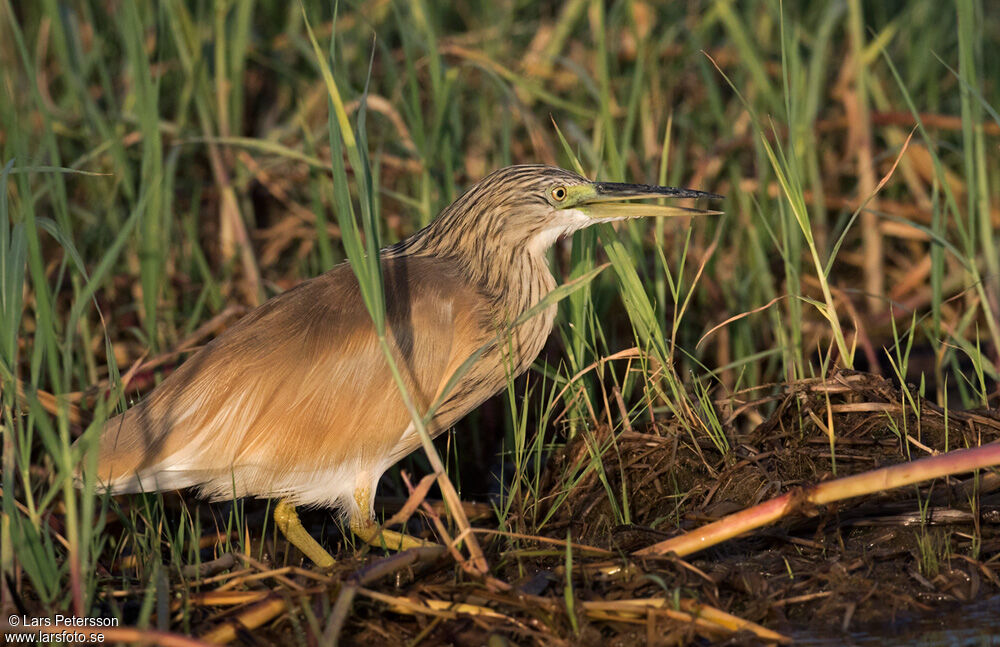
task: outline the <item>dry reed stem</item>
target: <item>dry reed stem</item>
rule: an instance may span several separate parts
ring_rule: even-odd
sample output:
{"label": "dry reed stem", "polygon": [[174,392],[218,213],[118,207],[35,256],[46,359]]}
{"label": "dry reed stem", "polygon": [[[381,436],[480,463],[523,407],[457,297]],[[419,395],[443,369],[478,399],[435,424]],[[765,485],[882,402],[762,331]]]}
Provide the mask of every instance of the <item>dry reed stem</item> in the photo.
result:
{"label": "dry reed stem", "polygon": [[[872,125],[885,126],[903,126],[911,128],[915,127],[917,123],[913,113],[896,111],[874,111],[870,114]],[[919,117],[922,124],[929,129],[960,131],[964,127],[961,116],[936,113],[919,113]],[[848,117],[834,117],[828,119],[820,120],[815,123],[816,132],[826,132],[844,129],[848,126]],[[987,122],[980,125],[984,134],[992,136],[1000,135],[1000,124]]]}
{"label": "dry reed stem", "polygon": [[[270,595],[270,591],[265,590],[255,591],[236,591],[223,590],[219,591],[209,591],[201,593],[192,593],[188,595],[187,601],[194,605],[207,606],[235,606],[259,602],[266,598]],[[177,599],[172,607],[180,608],[184,601]]]}
{"label": "dry reed stem", "polygon": [[356,571],[348,577],[340,592],[328,618],[326,627],[323,634],[323,645],[338,645],[340,635],[352,608],[353,601],[360,587],[371,583],[380,578],[421,562],[433,561],[443,556],[447,549],[441,546],[426,546],[406,550],[387,557]]}
{"label": "dry reed stem", "polygon": [[442,546],[419,546],[399,552],[376,561],[352,573],[347,579],[350,583],[365,586],[381,578],[418,563],[431,562],[443,556],[448,550]]}
{"label": "dry reed stem", "polygon": [[[196,578],[203,583],[211,576],[224,570],[231,569],[236,563],[236,556],[232,553],[226,553],[213,560],[185,566],[181,570],[182,577],[192,578]],[[211,535],[212,539],[218,535]]]}
{"label": "dry reed stem", "polygon": [[726,517],[695,530],[649,546],[636,552],[636,556],[665,554],[671,552],[683,557],[739,536],[749,531],[772,523],[807,506],[821,505],[953,474],[1000,465],[1000,442],[975,448],[954,451],[910,462],[870,471],[808,487],[797,488],[781,496]]}
{"label": "dry reed stem", "polygon": [[22,403],[29,404],[29,393],[32,394],[42,408],[51,415],[57,416],[64,411],[70,424],[75,425],[82,425],[83,417],[79,408],[72,403],[67,395],[56,395],[40,390],[35,389],[16,378],[17,397]]}
{"label": "dry reed stem", "polygon": [[690,600],[682,600],[680,604],[683,610],[673,609],[673,601],[662,598],[646,598],[644,599],[629,599],[610,601],[583,601],[582,605],[588,616],[603,620],[618,621],[631,619],[635,621],[644,621],[648,611],[653,610],[678,621],[693,624],[696,628],[716,633],[729,634],[748,630],[760,639],[782,643],[790,643],[791,639],[783,635],[765,628],[757,624],[727,613],[713,607]]}
{"label": "dry reed stem", "polygon": [[340,592],[328,618],[326,626],[323,633],[323,644],[335,647],[339,644],[339,639],[344,625],[351,612],[353,601],[357,593],[358,587],[356,584],[347,584],[341,588]]}
{"label": "dry reed stem", "polygon": [[433,484],[435,480],[435,474],[429,474],[424,476],[411,493],[401,508],[388,520],[382,525],[386,527],[405,524],[425,500],[430,488]]}
{"label": "dry reed stem", "polygon": [[574,551],[590,552],[599,555],[615,555],[612,551],[600,548],[559,539],[506,531],[482,528],[473,528],[472,531],[476,533],[489,535],[509,537],[522,539],[555,545],[565,548],[567,545]]}
{"label": "dry reed stem", "polygon": [[[259,304],[261,291],[261,277],[247,229],[240,211],[237,196],[226,169],[218,146],[210,142],[206,144],[211,170],[220,193],[219,217],[220,225],[220,251],[224,260],[228,261],[238,254],[244,273],[242,284],[244,295],[250,305],[255,306]],[[210,136],[209,132],[204,132],[205,136]]]}
{"label": "dry reed stem", "polygon": [[257,576],[254,570],[249,568],[230,570],[229,572],[204,578],[197,579],[199,585],[213,584],[219,582],[225,583],[216,590],[224,590],[227,588],[231,588],[230,583],[236,581],[238,582],[245,577],[252,579]]}
{"label": "dry reed stem", "polygon": [[357,593],[376,601],[386,604],[395,612],[411,615],[420,614],[441,617],[448,619],[454,619],[458,616],[455,611],[447,609],[437,609],[405,596],[393,596],[362,587],[357,587]]}
{"label": "dry reed stem", "polygon": [[513,617],[503,614],[484,606],[461,602],[455,602],[430,598],[418,601],[406,596],[392,596],[367,589],[358,587],[357,592],[374,600],[385,603],[395,612],[410,615],[427,615],[450,620],[462,615],[503,621],[527,630],[524,624]]}
{"label": "dry reed stem", "polygon": [[[841,97],[848,119],[848,140],[852,149],[856,152],[858,185],[857,202],[860,206],[867,201],[865,196],[871,196],[870,203],[873,209],[877,209],[875,170],[871,121],[864,76],[865,70],[861,54],[864,47],[864,33],[860,26],[860,9],[856,0],[851,3],[851,33],[852,55],[845,63],[843,80],[850,77],[850,86],[844,83]],[[874,211],[866,210],[861,215],[862,242],[864,253],[864,280],[865,290],[869,297],[868,304],[870,312],[881,312],[885,307],[881,297],[884,293],[884,259],[881,233],[878,226],[878,218]]]}
{"label": "dry reed stem", "polygon": [[224,644],[231,642],[236,638],[238,629],[254,629],[271,621],[287,610],[287,604],[285,599],[272,593],[268,597],[235,616],[218,625],[202,635],[201,639],[207,643]]}

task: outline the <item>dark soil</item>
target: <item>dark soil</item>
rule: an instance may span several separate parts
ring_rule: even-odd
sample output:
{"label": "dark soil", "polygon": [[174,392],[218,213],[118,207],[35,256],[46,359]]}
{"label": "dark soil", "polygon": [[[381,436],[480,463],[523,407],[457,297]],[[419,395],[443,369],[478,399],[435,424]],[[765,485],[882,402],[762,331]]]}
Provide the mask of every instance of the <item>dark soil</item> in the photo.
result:
{"label": "dark soil", "polygon": [[[804,511],[777,524],[688,557],[636,558],[631,552],[802,486],[927,456],[929,452],[981,445],[1000,439],[1000,411],[944,412],[929,401],[912,402],[892,383],[867,373],[840,372],[824,380],[810,380],[741,393],[714,404],[729,450],[722,452],[703,430],[691,431],[666,414],[651,423],[581,432],[550,455],[538,494],[519,497],[504,531],[525,534],[528,539],[479,534],[495,581],[475,579],[459,569],[453,557],[425,558],[400,568],[396,556],[335,543],[338,533],[327,511],[306,512],[302,517],[315,537],[323,534],[340,561],[328,576],[300,569],[269,570],[302,563],[300,555],[268,531],[263,548],[255,536],[253,555],[261,548],[266,560],[243,568],[239,557],[224,555],[214,571],[170,575],[172,620],[159,626],[200,636],[225,624],[233,628],[236,644],[319,644],[316,637],[336,635],[332,610],[345,604],[339,644],[508,645],[756,644],[760,641],[745,632],[734,636],[695,627],[661,609],[627,616],[596,612],[591,603],[638,599],[696,600],[792,637],[841,636],[864,629],[877,635],[924,612],[944,613],[1000,594],[1000,472],[990,471],[901,488]],[[498,529],[488,504],[468,504],[467,511],[475,528]],[[246,627],[255,610],[271,603],[279,608],[264,625]],[[138,614],[145,592],[133,591],[114,602]],[[225,605],[203,596],[221,589],[247,596]],[[225,518],[217,506],[200,505],[204,527]],[[266,510],[248,505],[247,527],[261,528]],[[574,542],[568,578],[565,540]],[[208,546],[202,559],[218,559],[219,549]],[[579,545],[612,551],[599,556]],[[423,526],[415,519],[409,530],[418,535]],[[833,423],[833,455],[826,429]],[[626,500],[629,524],[620,524]],[[593,455],[601,455],[600,470],[594,469]],[[448,603],[470,605],[455,612]],[[108,568],[122,573],[120,561]]]}
{"label": "dark soil", "polygon": [[[549,536],[565,537],[567,529],[580,542],[627,553],[776,496],[795,486],[810,484],[927,456],[929,450],[957,449],[996,441],[1000,436],[1000,411],[947,412],[926,401],[918,402],[919,418],[904,394],[882,377],[843,371],[828,379],[804,381],[786,386],[780,394],[755,401],[745,398],[722,403],[730,451],[724,456],[704,435],[694,436],[668,422],[616,435],[617,451],[606,452],[603,466],[607,487],[593,472],[581,481],[544,527]],[[1000,594],[1000,476],[995,472],[889,491],[828,506],[692,556],[686,569],[677,562],[645,562],[631,586],[618,581],[611,588],[627,588],[630,596],[654,595],[664,585],[766,626],[787,631],[829,632],[890,622],[915,612]],[[586,438],[578,437],[552,460],[548,479],[555,484],[587,458]],[[631,525],[616,524],[607,491],[623,492],[622,475],[631,505]],[[829,436],[815,421],[827,426],[830,415],[835,435],[833,461]],[[745,425],[760,414],[775,402],[779,404],[761,424]],[[912,437],[909,443],[900,438],[900,431]],[[606,587],[596,595],[614,594]]]}
{"label": "dark soil", "polygon": [[[994,442],[1000,437],[999,411],[945,412],[929,401],[913,402],[889,381],[870,374],[841,372],[825,380],[804,381],[773,389],[767,397],[753,391],[717,404],[730,449],[725,455],[702,433],[692,434],[670,419],[612,434],[609,428],[574,437],[549,460],[540,497],[522,500],[513,530],[613,550],[619,558],[587,557],[584,550],[574,553],[572,594],[577,601],[673,596],[693,598],[790,636],[843,636],[864,629],[879,635],[925,612],[951,613],[958,605],[1000,594],[1000,475],[996,471],[892,490],[819,508],[682,560],[673,557],[639,560],[628,553],[781,494],[791,488],[858,473],[944,451]],[[454,569],[398,581],[394,593],[483,604],[517,620],[519,626],[490,619],[468,619],[438,623],[384,613],[384,606],[374,605],[366,612],[356,607],[349,633],[356,644],[381,644],[387,635],[413,638],[427,630],[425,644],[481,644],[500,635],[517,644],[685,644],[691,641],[758,642],[746,635],[729,638],[699,635],[689,625],[652,615],[634,623],[595,620],[580,614],[575,633],[566,616],[564,548],[540,556],[523,541],[515,548],[497,541],[488,557],[501,568],[498,577],[515,585],[513,592],[489,593],[483,586],[455,577]],[[618,523],[607,492],[627,493],[631,524]],[[595,447],[603,448],[602,475],[586,468]],[[606,565],[630,565],[615,577],[604,574]],[[564,482],[585,474],[560,502]],[[832,417],[835,460],[826,430]],[[539,530],[537,520],[549,517]]]}

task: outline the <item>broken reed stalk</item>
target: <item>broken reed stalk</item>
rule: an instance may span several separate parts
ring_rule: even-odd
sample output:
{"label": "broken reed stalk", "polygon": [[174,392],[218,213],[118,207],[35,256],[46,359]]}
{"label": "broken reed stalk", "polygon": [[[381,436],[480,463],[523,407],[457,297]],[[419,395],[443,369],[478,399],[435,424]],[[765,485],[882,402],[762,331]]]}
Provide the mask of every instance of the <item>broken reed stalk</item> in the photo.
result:
{"label": "broken reed stalk", "polygon": [[637,556],[663,555],[672,552],[681,557],[687,556],[769,524],[809,506],[822,505],[846,499],[954,474],[1000,465],[1000,442],[979,447],[949,452],[915,461],[891,466],[802,488],[797,488],[781,496],[731,515],[692,531],[655,544],[636,552]]}
{"label": "broken reed stalk", "polygon": [[[675,600],[656,597],[650,598],[611,600],[591,600],[581,602],[584,613],[592,619],[616,622],[633,622],[645,619],[650,611],[682,623],[690,623],[699,634],[710,638],[744,632],[750,632],[760,640],[770,643],[786,644],[792,642],[789,637],[711,606],[688,599]],[[416,598],[408,596],[394,596],[357,586],[355,591],[375,601],[385,603],[393,612],[409,615],[424,615],[448,619],[454,619],[460,616],[476,617],[482,620],[496,620],[527,630],[523,623],[516,618],[479,604],[429,598]]]}
{"label": "broken reed stalk", "polygon": [[676,621],[693,624],[696,630],[727,635],[742,632],[750,632],[760,640],[772,643],[786,644],[792,642],[789,637],[711,606],[689,599],[674,600],[663,598],[642,598],[640,599],[603,600],[583,601],[582,605],[588,616],[620,621],[645,618],[648,611],[660,613]]}

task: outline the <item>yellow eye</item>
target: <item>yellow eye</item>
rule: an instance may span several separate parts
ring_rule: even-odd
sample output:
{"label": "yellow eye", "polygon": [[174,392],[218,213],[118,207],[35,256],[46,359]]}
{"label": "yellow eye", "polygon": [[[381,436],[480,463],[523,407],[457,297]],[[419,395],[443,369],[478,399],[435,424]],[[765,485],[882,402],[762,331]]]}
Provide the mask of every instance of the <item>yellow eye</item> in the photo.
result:
{"label": "yellow eye", "polygon": [[568,193],[566,187],[560,186],[553,189],[551,193],[552,197],[555,201],[560,202],[566,198]]}

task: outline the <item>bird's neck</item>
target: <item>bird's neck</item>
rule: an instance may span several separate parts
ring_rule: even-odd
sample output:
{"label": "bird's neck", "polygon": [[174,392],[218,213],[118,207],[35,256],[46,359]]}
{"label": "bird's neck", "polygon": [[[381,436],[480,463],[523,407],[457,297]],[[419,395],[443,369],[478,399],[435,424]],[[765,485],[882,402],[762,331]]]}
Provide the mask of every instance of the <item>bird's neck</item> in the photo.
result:
{"label": "bird's neck", "polygon": [[499,324],[512,322],[546,296],[555,286],[555,281],[549,269],[545,253],[549,245],[512,244],[489,237],[467,236],[457,239],[454,231],[436,232],[433,224],[403,241],[383,251],[386,256],[426,256],[448,260],[454,263],[472,286],[494,305],[494,314],[500,318]]}
{"label": "bird's neck", "polygon": [[[523,315],[541,302],[555,288],[555,280],[550,271],[546,259],[543,254],[520,252],[489,263],[488,270],[480,274],[477,282],[478,288],[493,306],[493,324],[503,340],[501,344],[502,365],[513,375],[518,375],[527,369],[542,349],[553,327],[556,313],[556,305],[549,306],[527,318],[521,319]],[[518,326],[511,326],[519,320]]]}
{"label": "bird's neck", "polygon": [[540,302],[556,285],[544,254],[527,251],[520,251],[492,263],[480,280],[481,291],[495,301],[509,323],[516,319]]}
{"label": "bird's neck", "polygon": [[544,254],[524,249],[501,249],[485,250],[470,257],[458,260],[470,282],[494,305],[496,314],[501,318],[502,323],[509,324],[538,303],[556,286]]}
{"label": "bird's neck", "polygon": [[509,327],[555,288],[555,280],[549,269],[544,247],[537,245],[508,245],[485,239],[451,239],[451,244],[442,244],[447,236],[437,236],[425,229],[406,240],[383,251],[386,256],[427,256],[451,262],[468,283],[483,296],[490,306],[481,324],[501,335],[506,341],[500,344],[502,367],[516,376],[527,369],[543,347],[554,324],[556,308],[553,304],[513,328]]}

